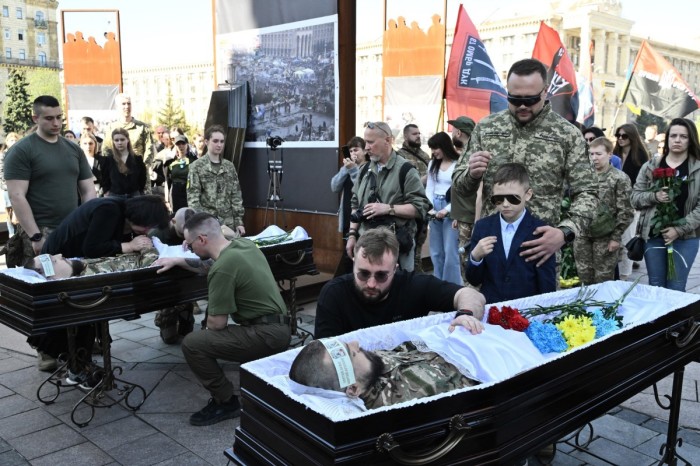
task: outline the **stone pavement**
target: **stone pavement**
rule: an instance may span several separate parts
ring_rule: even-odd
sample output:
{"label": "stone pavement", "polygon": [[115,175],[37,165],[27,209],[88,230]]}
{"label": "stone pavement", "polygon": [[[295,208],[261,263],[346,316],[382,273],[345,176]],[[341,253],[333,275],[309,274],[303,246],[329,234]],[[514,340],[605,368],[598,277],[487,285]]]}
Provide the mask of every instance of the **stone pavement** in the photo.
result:
{"label": "stone pavement", "polygon": [[[66,391],[54,404],[45,405],[37,400],[36,390],[46,376],[36,370],[34,353],[21,336],[0,324],[0,465],[118,465],[226,465],[223,451],[231,446],[238,420],[229,420],[213,426],[195,427],[189,425],[188,416],[208,403],[208,395],[199,385],[184,361],[179,345],[165,345],[161,341],[151,313],[133,321],[114,321],[110,326],[113,341],[112,351],[114,363],[124,369],[122,378],[142,385],[149,395],[139,411],[132,412],[119,405],[106,409],[97,409],[93,421],[82,429],[71,422],[71,410],[81,394],[79,390]],[[552,465],[625,465],[644,466],[658,463],[659,449],[665,438],[667,413],[656,405],[651,386],[594,422],[594,436],[588,450],[598,458],[561,444]],[[700,464],[700,400],[698,396],[699,363],[691,363],[686,369],[680,420],[683,443],[677,450],[692,464]],[[308,303],[300,313],[304,328],[312,328],[316,303]],[[700,268],[697,260],[687,288],[692,292],[700,294]],[[238,373],[236,364],[226,363],[226,373],[237,383]],[[670,377],[659,384],[661,395],[670,393]],[[643,265],[631,278],[646,274]],[[78,416],[87,414],[84,409],[79,409]],[[530,465],[539,463],[531,458]]]}

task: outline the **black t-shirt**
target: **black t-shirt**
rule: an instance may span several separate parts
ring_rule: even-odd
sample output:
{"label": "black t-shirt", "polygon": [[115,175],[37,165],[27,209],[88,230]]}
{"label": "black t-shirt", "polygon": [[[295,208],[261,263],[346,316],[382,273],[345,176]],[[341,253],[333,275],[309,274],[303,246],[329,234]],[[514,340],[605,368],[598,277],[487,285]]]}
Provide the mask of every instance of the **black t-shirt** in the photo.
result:
{"label": "black t-shirt", "polygon": [[62,221],[55,231],[50,234],[42,249],[42,253],[55,254],[61,253],[66,258],[73,257],[96,258],[115,255],[122,252],[121,244],[124,239],[123,233],[125,218],[124,213],[126,200],[121,198],[95,198],[83,204]]}
{"label": "black t-shirt", "polygon": [[363,328],[425,316],[431,311],[444,312],[454,310],[454,296],[462,287],[458,285],[440,280],[431,275],[420,274],[398,271],[394,276],[388,296],[383,301],[375,303],[365,303],[355,289],[353,274],[344,275],[331,280],[322,289],[317,302],[314,337],[319,338],[332,337]]}

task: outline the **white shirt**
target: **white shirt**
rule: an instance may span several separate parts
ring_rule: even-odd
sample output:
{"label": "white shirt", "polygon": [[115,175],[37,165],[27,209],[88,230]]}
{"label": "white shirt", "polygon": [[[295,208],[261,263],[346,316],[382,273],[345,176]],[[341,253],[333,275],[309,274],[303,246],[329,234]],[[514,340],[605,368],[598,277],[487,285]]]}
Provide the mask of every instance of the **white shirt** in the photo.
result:
{"label": "white shirt", "polygon": [[[431,160],[429,164],[426,189],[426,197],[432,202],[435,195],[445,195],[447,191],[451,186],[452,182],[452,176],[454,169],[456,166],[456,161],[453,161],[447,170],[438,170],[436,179],[435,174],[430,171],[434,163],[440,164],[442,160]],[[451,204],[448,203],[445,208],[449,213],[451,210]]]}

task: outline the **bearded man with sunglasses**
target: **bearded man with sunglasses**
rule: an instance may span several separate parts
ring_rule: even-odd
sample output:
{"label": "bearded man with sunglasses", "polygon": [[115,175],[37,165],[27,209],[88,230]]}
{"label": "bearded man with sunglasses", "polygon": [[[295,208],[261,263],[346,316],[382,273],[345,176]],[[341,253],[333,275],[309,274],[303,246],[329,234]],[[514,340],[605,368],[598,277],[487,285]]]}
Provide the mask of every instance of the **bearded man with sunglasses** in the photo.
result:
{"label": "bearded man with sunglasses", "polygon": [[384,226],[366,231],[354,245],[354,258],[353,273],[337,277],[324,285],[317,302],[314,337],[321,338],[336,336],[359,329],[425,316],[432,311],[442,312],[457,311],[450,325],[461,326],[474,333],[479,333],[484,329],[481,321],[484,311],[485,297],[476,290],[441,280],[433,276],[398,269],[399,244],[393,232]]}
{"label": "bearded man with sunglasses", "polygon": [[[534,229],[536,239],[524,242],[520,256],[541,266],[564,245],[573,242],[577,234],[585,229],[595,214],[598,205],[596,179],[587,154],[585,142],[579,130],[552,110],[550,103],[545,100],[547,93],[547,70],[542,63],[534,59],[524,59],[513,64],[508,73],[507,84],[509,109],[487,116],[478,123],[472,135],[467,170],[455,170],[453,177],[453,193],[459,196],[473,195],[483,181],[484,200],[492,196],[494,174],[505,163],[516,162],[528,167],[532,188],[536,194],[529,203],[532,214],[547,224]],[[565,188],[570,188],[572,200],[568,218],[561,219],[561,202]],[[495,206],[484,201],[481,212],[483,217],[494,213]]]}

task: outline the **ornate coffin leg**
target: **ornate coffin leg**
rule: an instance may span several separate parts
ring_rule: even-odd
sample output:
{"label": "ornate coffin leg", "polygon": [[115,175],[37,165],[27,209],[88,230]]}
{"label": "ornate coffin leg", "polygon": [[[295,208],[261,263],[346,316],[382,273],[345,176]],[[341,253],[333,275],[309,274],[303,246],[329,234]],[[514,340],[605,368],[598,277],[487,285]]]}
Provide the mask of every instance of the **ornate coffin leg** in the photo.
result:
{"label": "ornate coffin leg", "polygon": [[676,452],[676,447],[681,447],[683,442],[682,438],[678,438],[678,429],[683,381],[684,375],[684,367],[674,372],[671,396],[663,395],[668,401],[667,405],[663,403],[659,396],[656,384],[653,385],[654,396],[658,405],[663,409],[669,410],[669,418],[666,442],[660,448],[659,453],[663,456],[657,465],[667,464],[676,466],[679,459],[687,466],[692,464]]}
{"label": "ornate coffin leg", "polygon": [[[68,327],[66,330],[67,334],[68,348],[68,354],[60,354],[57,359],[59,365],[54,372],[45,380],[40,385],[37,390],[37,399],[44,404],[51,404],[57,400],[61,393],[62,388],[70,390],[77,388],[77,386],[68,385],[64,383],[65,375],[67,374],[68,368],[75,364],[77,359],[76,350],[76,337],[77,331],[76,327]],[[50,393],[46,393],[45,388],[54,387],[54,390]]]}

